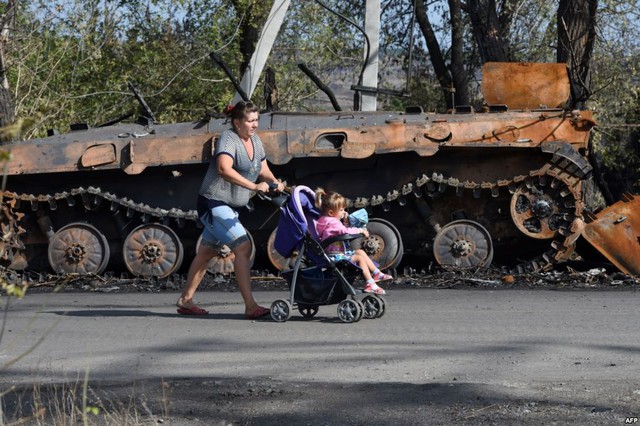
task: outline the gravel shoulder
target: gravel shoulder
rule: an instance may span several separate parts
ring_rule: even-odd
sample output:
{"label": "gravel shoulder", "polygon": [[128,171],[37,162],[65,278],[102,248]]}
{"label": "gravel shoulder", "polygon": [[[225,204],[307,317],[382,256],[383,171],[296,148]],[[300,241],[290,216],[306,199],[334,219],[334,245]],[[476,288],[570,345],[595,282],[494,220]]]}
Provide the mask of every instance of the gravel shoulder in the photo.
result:
{"label": "gravel shoulder", "polygon": [[[233,425],[384,425],[451,424],[474,425],[571,425],[575,424],[604,425],[624,424],[627,419],[639,416],[640,385],[636,382],[590,382],[507,384],[502,386],[477,383],[433,383],[419,384],[395,383],[365,384],[361,383],[341,384],[318,382],[284,382],[270,379],[238,380],[208,377],[131,383],[115,382],[88,383],[87,406],[99,408],[99,415],[88,415],[89,424],[166,424],[178,426]],[[25,413],[29,413],[33,393],[26,389],[12,392],[4,397],[4,414],[14,413],[20,403]],[[62,386],[39,387],[40,405],[46,407],[49,418],[55,417],[57,402],[47,404],[46,399],[59,396]],[[78,405],[82,405],[82,390],[78,388],[73,392],[64,391],[66,395],[74,394]],[[68,414],[67,421],[75,416]]]}
{"label": "gravel shoulder", "polygon": [[[429,288],[452,289],[456,288],[523,289],[584,290],[632,290],[640,287],[640,278],[613,271],[600,267],[576,269],[567,266],[563,269],[544,272],[534,272],[518,274],[506,273],[499,270],[482,270],[452,271],[430,268],[419,269],[407,267],[400,273],[396,274],[394,282],[386,285],[391,289],[412,289]],[[107,273],[100,276],[29,274],[11,276],[9,280],[27,282],[31,291],[93,291],[97,292],[178,291],[183,287],[187,274],[176,274],[163,279],[140,277],[130,277],[126,274],[118,275]],[[288,289],[288,284],[283,278],[269,270],[253,270],[252,275],[252,287],[256,290],[267,291],[271,290],[280,291]],[[220,291],[238,291],[233,276],[207,274],[200,285],[199,290]]]}

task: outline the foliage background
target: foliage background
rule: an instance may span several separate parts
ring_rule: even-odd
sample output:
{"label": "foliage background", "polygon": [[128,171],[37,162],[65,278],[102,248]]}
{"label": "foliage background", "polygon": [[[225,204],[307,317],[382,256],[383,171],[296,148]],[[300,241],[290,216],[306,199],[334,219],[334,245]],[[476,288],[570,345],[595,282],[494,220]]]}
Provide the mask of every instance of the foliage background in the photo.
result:
{"label": "foliage background", "polygon": [[[160,122],[191,121],[222,110],[233,97],[234,89],[223,72],[208,56],[214,51],[224,58],[239,80],[251,40],[261,28],[271,3],[253,0],[25,0],[20,3],[5,46],[7,76],[17,118],[22,121],[22,139],[45,136],[48,128],[66,131],[71,123],[82,122],[95,126],[134,111],[139,107],[127,85],[135,84]],[[640,117],[640,5],[638,0],[598,0],[597,37],[592,59],[592,92],[588,106],[596,111],[600,125],[594,137],[596,152],[616,193],[639,189],[640,159],[637,154]],[[344,110],[352,107],[351,85],[356,84],[363,60],[363,34],[312,0],[294,1],[267,65],[276,71],[280,110],[331,110],[329,101],[299,69],[297,64],[303,62],[335,91]],[[433,71],[432,58],[415,24],[411,0],[383,0],[382,5],[382,29],[380,53],[380,87],[408,91],[404,97],[380,97],[380,109],[399,109],[418,104],[428,111],[445,111],[447,102]],[[559,1],[495,0],[497,12],[509,12],[511,23],[504,31],[513,60],[555,62],[557,33],[556,14]],[[434,0],[421,2],[438,39],[444,61],[451,61],[452,51],[451,5],[461,2]],[[467,13],[463,15],[463,55],[473,105],[479,105],[480,58]],[[364,1],[325,0],[326,5],[362,26]],[[264,108],[264,94],[260,84],[252,100]],[[8,2],[2,2],[0,12],[5,12]]]}

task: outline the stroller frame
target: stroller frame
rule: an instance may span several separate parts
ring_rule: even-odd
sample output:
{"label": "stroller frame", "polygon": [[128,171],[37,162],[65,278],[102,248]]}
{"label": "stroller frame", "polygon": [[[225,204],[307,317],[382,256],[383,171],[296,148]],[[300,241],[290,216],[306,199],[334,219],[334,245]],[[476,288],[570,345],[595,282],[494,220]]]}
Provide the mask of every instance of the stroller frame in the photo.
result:
{"label": "stroller frame", "polygon": [[[312,318],[317,314],[319,306],[337,304],[337,315],[342,322],[351,323],[364,318],[368,319],[379,318],[384,315],[386,303],[381,296],[364,292],[353,287],[352,282],[361,275],[360,268],[347,260],[333,261],[323,249],[337,241],[349,241],[360,237],[360,235],[341,235],[327,239],[321,243],[316,237],[314,218],[318,217],[318,212],[308,208],[306,212],[301,211],[300,204],[294,198],[304,194],[308,197],[313,193],[310,188],[302,186],[295,188],[288,200],[282,203],[279,229],[276,234],[276,249],[289,258],[297,248],[297,256],[293,269],[282,271],[281,275],[287,280],[290,286],[289,299],[276,299],[271,306],[271,318],[277,322],[284,322],[290,319],[293,309],[297,308],[301,315],[306,318]],[[281,249],[277,244],[281,226],[291,226],[292,222],[296,241]],[[292,213],[298,213],[298,223],[289,219]],[[357,297],[364,294],[362,300]]]}

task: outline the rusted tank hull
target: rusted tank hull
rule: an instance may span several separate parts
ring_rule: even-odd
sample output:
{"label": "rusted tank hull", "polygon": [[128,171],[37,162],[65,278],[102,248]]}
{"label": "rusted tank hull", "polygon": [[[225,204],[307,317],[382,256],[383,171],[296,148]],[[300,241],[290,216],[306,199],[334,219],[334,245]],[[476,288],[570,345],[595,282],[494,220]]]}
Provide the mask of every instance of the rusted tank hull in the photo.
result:
{"label": "rusted tank hull", "polygon": [[[433,156],[423,157],[414,152],[375,154],[365,159],[346,159],[342,157],[296,157],[285,164],[273,165],[274,173],[289,183],[334,189],[346,195],[352,202],[352,209],[364,203],[371,217],[384,219],[394,224],[402,235],[404,254],[417,256],[428,261],[433,256],[431,243],[439,228],[452,220],[464,217],[478,222],[488,229],[494,241],[496,262],[509,265],[527,261],[548,250],[550,243],[524,237],[514,224],[509,211],[515,176],[530,179],[529,172],[545,164],[553,156],[538,149],[467,149],[443,148]],[[200,231],[194,218],[195,197],[206,168],[206,163],[170,165],[149,167],[139,174],[131,175],[119,170],[14,175],[9,177],[8,186],[11,191],[22,196],[20,210],[26,214],[21,223],[29,230],[24,237],[30,269],[48,270],[47,248],[48,238],[38,222],[39,217],[48,216],[54,233],[68,223],[85,221],[94,225],[106,236],[110,247],[109,270],[123,270],[122,245],[129,232],[142,223],[158,221],[167,224],[181,237],[187,260],[195,253],[196,241]],[[255,238],[258,264],[266,264],[267,239],[277,224],[278,211],[274,206],[255,197],[251,200],[255,210],[241,209],[242,220]],[[96,190],[69,197],[75,201],[70,207],[67,195],[80,188]],[[426,175],[429,181],[420,187],[415,183]],[[402,189],[413,183],[413,189],[404,195]],[[181,212],[173,217],[166,213],[173,209]],[[114,204],[109,195],[118,199]],[[482,183],[497,183],[483,187]]]}
{"label": "rusted tank hull", "polygon": [[[387,154],[397,152],[414,152],[421,156],[430,156],[445,148],[513,148],[518,149],[539,148],[546,143],[560,141],[578,151],[586,149],[590,129],[594,124],[587,111],[575,116],[559,110],[533,112],[490,114],[414,114],[371,112],[302,114],[292,113],[262,114],[260,134],[266,146],[268,159],[275,165],[285,164],[297,157],[338,157],[356,159],[365,159],[375,154]],[[58,137],[32,140],[6,147],[14,155],[7,171],[9,175],[31,175],[119,169],[129,175],[141,174],[146,168],[168,165],[200,164],[210,159],[213,141],[229,124],[227,120],[211,120],[200,122],[154,126],[150,129],[133,124],[81,131]]]}
{"label": "rusted tank hull", "polygon": [[[503,106],[480,113],[446,114],[390,112],[262,113],[259,132],[274,172],[290,186],[299,184],[339,191],[349,198],[351,208],[366,208],[385,238],[369,238],[364,247],[392,268],[398,265],[403,254],[414,254],[425,259],[486,254],[475,266],[497,263],[539,270],[571,256],[575,225],[584,211],[582,183],[592,173],[587,158],[588,139],[594,123],[588,111],[570,112],[552,107],[526,104],[528,97],[520,95],[522,111],[510,111]],[[231,126],[227,119],[209,119],[169,125],[122,124],[22,142],[8,147],[14,157],[7,167],[8,181],[2,201],[26,230],[21,236],[27,249],[6,238],[4,254],[23,251],[22,264],[37,270],[56,264],[66,271],[118,269],[122,263],[134,273],[164,275],[185,269],[180,263],[195,253],[199,231],[195,208],[196,195],[219,133]],[[281,267],[268,242],[277,223],[278,209],[254,196],[251,209],[241,210],[242,221],[253,236],[258,259],[267,257],[275,267]],[[525,81],[559,80],[562,69],[555,64],[549,77],[541,73],[549,67],[524,67]],[[483,82],[493,97],[506,89]],[[229,265],[233,254],[220,253]],[[492,65],[492,72],[500,74],[500,66]]]}

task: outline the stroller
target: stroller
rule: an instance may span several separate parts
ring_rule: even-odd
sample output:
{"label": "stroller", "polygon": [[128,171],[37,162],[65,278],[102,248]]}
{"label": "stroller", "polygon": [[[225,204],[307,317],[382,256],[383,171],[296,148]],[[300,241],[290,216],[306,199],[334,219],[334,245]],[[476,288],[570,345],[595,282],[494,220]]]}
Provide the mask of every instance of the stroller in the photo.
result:
{"label": "stroller", "polygon": [[[277,299],[271,306],[271,317],[278,322],[286,322],[290,317],[295,306],[304,318],[313,318],[317,313],[320,305],[338,304],[337,313],[340,320],[347,323],[356,322],[363,318],[371,319],[381,317],[385,311],[385,300],[378,295],[366,293],[353,287],[353,282],[361,276],[360,268],[347,260],[332,261],[323,249],[336,241],[348,241],[361,237],[357,235],[342,235],[330,238],[320,243],[315,226],[320,213],[314,206],[315,192],[306,186],[296,186],[286,200],[283,200],[280,208],[281,212],[274,242],[274,247],[279,254],[287,258],[295,258],[293,269],[283,271],[281,275],[286,279],[290,287],[290,299]],[[355,297],[364,294],[362,300]]]}

